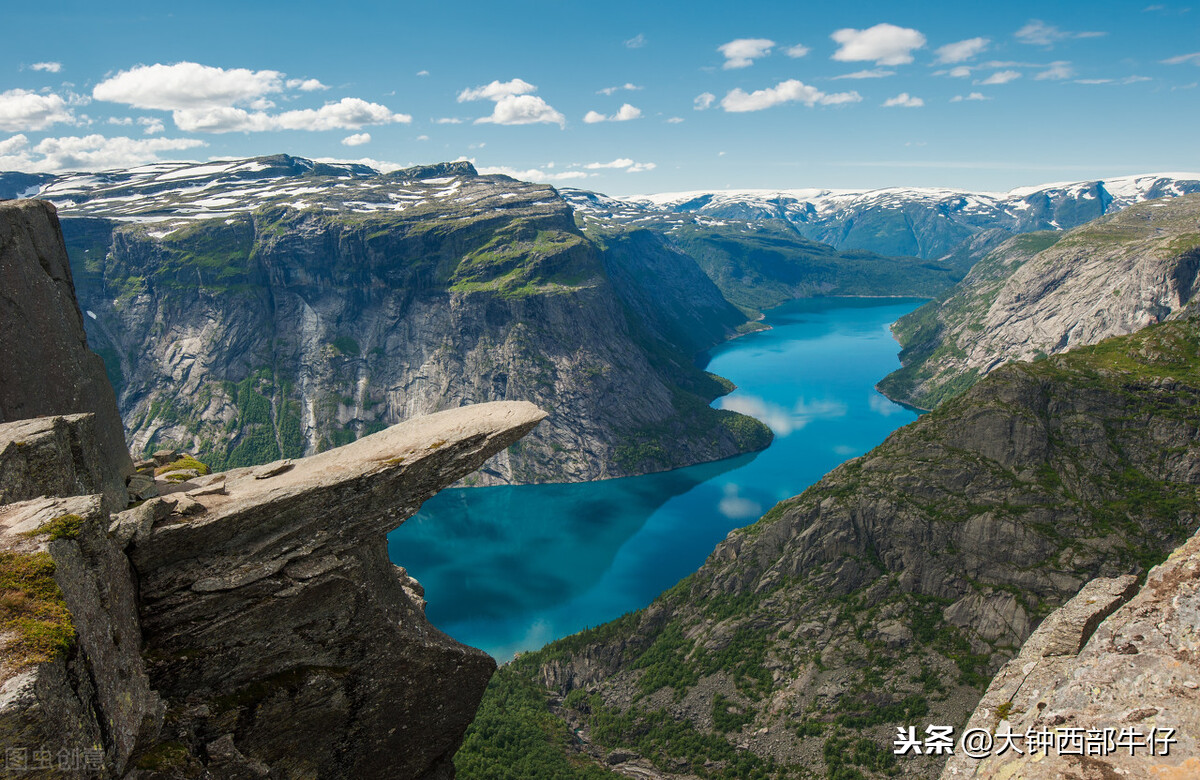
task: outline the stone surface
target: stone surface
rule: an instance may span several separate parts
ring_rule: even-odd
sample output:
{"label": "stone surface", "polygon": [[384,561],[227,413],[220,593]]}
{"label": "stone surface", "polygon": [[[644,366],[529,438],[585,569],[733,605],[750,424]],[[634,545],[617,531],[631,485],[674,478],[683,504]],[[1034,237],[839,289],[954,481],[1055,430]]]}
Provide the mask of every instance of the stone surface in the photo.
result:
{"label": "stone surface", "polygon": [[134,535],[131,551],[140,586],[142,622],[152,685],[166,697],[172,710],[162,738],[188,745],[197,757],[213,734],[233,734],[222,746],[222,761],[244,757],[246,767],[265,766],[285,776],[356,777],[419,777],[448,762],[471,718],[495,665],[491,658],[444,635],[425,620],[420,586],[388,561],[385,534],[413,513],[426,498],[478,467],[487,457],[529,432],[545,415],[529,403],[500,401],[418,418],[345,446],[280,467],[238,469],[225,473],[224,493],[180,498],[174,513],[155,522],[149,535]]}
{"label": "stone surface", "polygon": [[[111,476],[96,438],[94,414],[76,414],[0,423],[0,505],[45,496],[64,496],[103,493]],[[112,485],[114,500],[123,496],[124,491],[117,492]]]}
{"label": "stone surface", "polygon": [[90,412],[95,414],[95,436],[101,457],[95,467],[103,472],[104,493],[111,509],[124,508],[124,478],[133,472],[113,391],[107,380],[102,360],[89,349],[83,326],[83,316],[76,301],[71,270],[54,206],[40,201],[19,200],[0,204],[0,332],[0,423],[43,416]]}
{"label": "stone surface", "polygon": [[968,727],[1023,733],[1032,730],[1094,729],[1137,730],[1144,740],[1156,728],[1174,729],[1166,756],[1157,742],[1154,756],[1147,747],[1113,749],[1109,755],[1061,755],[1056,749],[1047,755],[1019,756],[1012,752],[977,760],[958,754],[947,763],[941,780],[1056,780],[1061,777],[1082,780],[1138,779],[1179,780],[1200,777],[1200,622],[1200,534],[1194,536],[1151,572],[1139,590],[1134,577],[1092,581],[1077,596],[1045,620],[1020,651],[994,679],[968,723]]}

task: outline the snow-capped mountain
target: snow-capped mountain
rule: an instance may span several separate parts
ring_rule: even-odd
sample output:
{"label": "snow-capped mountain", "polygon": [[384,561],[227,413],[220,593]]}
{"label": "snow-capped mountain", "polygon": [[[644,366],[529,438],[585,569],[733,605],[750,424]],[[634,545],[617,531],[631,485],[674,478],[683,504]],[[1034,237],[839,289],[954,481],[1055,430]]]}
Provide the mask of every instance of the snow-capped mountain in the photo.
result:
{"label": "snow-capped mountain", "polygon": [[799,189],[781,190],[720,190],[680,192],[635,196],[621,200],[579,191],[563,191],[576,208],[593,219],[629,222],[670,220],[672,216],[704,220],[711,226],[776,219],[792,224],[806,238],[827,243],[839,249],[863,249],[891,255],[913,255],[931,259],[942,256],[971,235],[985,229],[999,228],[1015,233],[1039,230],[1064,230],[1145,200],[1200,192],[1200,173],[1157,173],[1102,180],[1049,184],[1015,189],[1005,193],[973,192],[949,189],[896,187],[872,190]]}

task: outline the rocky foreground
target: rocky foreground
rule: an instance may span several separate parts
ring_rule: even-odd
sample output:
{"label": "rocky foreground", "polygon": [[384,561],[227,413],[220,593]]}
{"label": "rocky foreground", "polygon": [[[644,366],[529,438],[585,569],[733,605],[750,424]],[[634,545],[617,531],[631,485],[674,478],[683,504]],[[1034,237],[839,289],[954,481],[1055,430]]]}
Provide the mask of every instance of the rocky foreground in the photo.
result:
{"label": "rocky foreground", "polygon": [[54,212],[47,204],[26,201],[0,206],[0,275],[9,285],[0,301],[0,325],[5,351],[52,339],[64,354],[54,361],[0,360],[0,745],[5,748],[5,768],[29,777],[146,778],[341,777],[440,778],[453,776],[452,758],[495,666],[493,659],[444,635],[426,621],[421,586],[388,560],[385,534],[415,512],[422,502],[532,431],[546,415],[531,403],[498,401],[413,419],[317,456],[206,475],[160,466],[157,480],[134,474],[99,360],[88,352]]}

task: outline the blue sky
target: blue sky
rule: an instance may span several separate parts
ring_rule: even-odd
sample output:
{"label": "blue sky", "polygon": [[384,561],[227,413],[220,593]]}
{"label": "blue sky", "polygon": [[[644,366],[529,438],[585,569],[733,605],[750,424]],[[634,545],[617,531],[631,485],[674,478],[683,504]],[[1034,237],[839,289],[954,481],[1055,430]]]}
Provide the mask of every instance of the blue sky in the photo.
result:
{"label": "blue sky", "polygon": [[947,186],[983,190],[1148,172],[1200,170],[1200,10],[1172,3],[750,2],[714,3],[457,2],[453,3],[211,3],[184,8],[162,3],[11,4],[5,11],[6,45],[0,52],[0,170],[104,169],[163,159],[209,159],[285,152],[312,158],[360,159],[390,166],[469,158],[480,168],[618,195],[704,188]]}

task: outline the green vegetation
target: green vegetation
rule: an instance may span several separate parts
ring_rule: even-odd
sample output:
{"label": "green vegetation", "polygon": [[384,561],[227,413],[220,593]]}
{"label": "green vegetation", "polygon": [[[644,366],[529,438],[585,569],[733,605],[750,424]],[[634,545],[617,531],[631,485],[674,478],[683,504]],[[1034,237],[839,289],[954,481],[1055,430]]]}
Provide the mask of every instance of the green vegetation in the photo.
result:
{"label": "green vegetation", "polygon": [[164,476],[170,481],[174,474],[181,471],[196,471],[201,475],[206,475],[211,473],[210,467],[190,455],[185,454],[173,462],[156,468],[155,473],[156,476]]}
{"label": "green vegetation", "polygon": [[[66,654],[74,643],[74,627],[62,593],[53,577],[55,565],[48,552],[24,553],[0,550],[0,631],[14,634],[0,653],[0,658],[6,666],[18,669],[28,665],[53,660]],[[70,520],[62,525],[74,525]]]}
{"label": "green vegetation", "polygon": [[51,541],[62,539],[75,539],[82,532],[84,519],[77,514],[63,514],[43,524],[33,531],[27,534],[31,536],[46,534]]}

